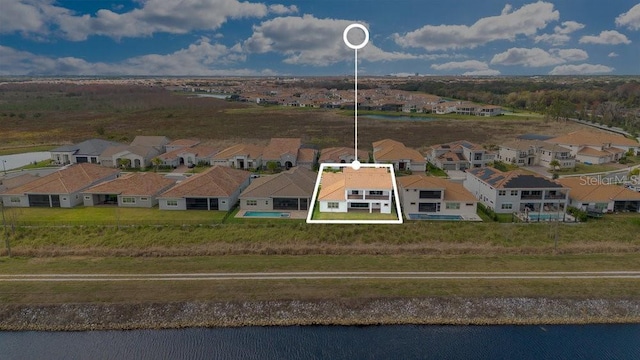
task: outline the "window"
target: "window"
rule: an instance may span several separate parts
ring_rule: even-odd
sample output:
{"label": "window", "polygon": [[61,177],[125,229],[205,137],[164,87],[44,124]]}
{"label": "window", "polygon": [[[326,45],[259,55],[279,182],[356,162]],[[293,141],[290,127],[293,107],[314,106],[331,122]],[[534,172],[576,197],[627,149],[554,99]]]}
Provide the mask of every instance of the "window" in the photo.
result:
{"label": "window", "polygon": [[512,206],[514,206],[510,203],[506,203],[501,205],[501,209],[512,209]]}
{"label": "window", "polygon": [[506,190],[499,190],[498,192],[498,196],[505,196],[506,194]]}
{"label": "window", "polygon": [[460,209],[460,203],[446,203],[446,209]]}
{"label": "window", "polygon": [[122,197],[122,203],[127,204],[135,204],[136,202],[135,198],[133,197]]}
{"label": "window", "polygon": [[328,202],[327,205],[328,208],[331,209],[338,209],[339,207],[339,203],[337,202]]}
{"label": "window", "polygon": [[11,197],[10,200],[11,203],[19,203],[21,202],[19,197]]}
{"label": "window", "polygon": [[422,199],[440,199],[441,197],[441,191],[437,190],[432,191],[426,190],[422,190],[421,192],[420,190],[419,198]]}
{"label": "window", "polygon": [[517,196],[518,194],[518,190],[511,190],[511,196]]}
{"label": "window", "polygon": [[465,206],[474,206],[474,204],[472,203],[466,203]]}
{"label": "window", "polygon": [[359,195],[359,190],[352,190],[351,194],[354,195]]}
{"label": "window", "polygon": [[176,207],[178,206],[178,201],[176,200],[167,200],[167,206]]}
{"label": "window", "polygon": [[257,206],[257,200],[247,200],[246,203],[247,206]]}
{"label": "window", "polygon": [[92,199],[92,197],[90,196],[84,196],[84,200],[88,200],[88,201]]}
{"label": "window", "polygon": [[147,201],[150,200],[146,197],[141,197],[140,200],[143,201]]}
{"label": "window", "polygon": [[383,195],[383,191],[370,191],[369,194],[372,195],[381,195],[379,196]]}

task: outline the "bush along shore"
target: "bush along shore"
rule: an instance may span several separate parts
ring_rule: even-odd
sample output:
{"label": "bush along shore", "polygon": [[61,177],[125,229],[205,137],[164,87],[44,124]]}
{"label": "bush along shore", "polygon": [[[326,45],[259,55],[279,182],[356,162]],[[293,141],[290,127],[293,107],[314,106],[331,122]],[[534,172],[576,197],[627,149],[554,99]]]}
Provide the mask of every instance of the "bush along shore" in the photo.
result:
{"label": "bush along shore", "polygon": [[197,327],[276,326],[310,325],[390,325],[401,324],[462,325],[497,325],[516,324],[521,325],[611,323],[640,323],[640,299],[626,300],[590,300],[531,298],[454,298],[374,299],[311,301],[295,301],[189,302],[163,303],[112,304],[0,305],[0,331],[69,331],[155,329]]}

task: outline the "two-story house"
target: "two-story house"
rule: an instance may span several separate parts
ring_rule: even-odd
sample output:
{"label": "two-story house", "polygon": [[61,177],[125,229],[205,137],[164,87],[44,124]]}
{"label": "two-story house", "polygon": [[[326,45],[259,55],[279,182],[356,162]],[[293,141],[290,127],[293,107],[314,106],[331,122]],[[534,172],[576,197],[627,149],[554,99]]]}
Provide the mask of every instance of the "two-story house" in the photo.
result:
{"label": "two-story house", "polygon": [[461,140],[448,143],[435,145],[431,146],[427,151],[426,156],[427,161],[439,168],[445,170],[465,170],[469,168],[474,168],[483,167],[495,160],[495,153],[485,149],[480,145],[465,140]]}
{"label": "two-story house", "polygon": [[516,140],[499,145],[498,160],[507,163],[511,163],[520,166],[543,166],[551,169],[551,161],[557,160],[559,168],[571,168],[575,167],[576,157],[571,154],[571,150],[562,146],[538,140]]}
{"label": "two-story house", "polygon": [[498,213],[520,213],[527,219],[533,220],[533,218],[547,220],[559,218],[564,220],[564,215],[568,201],[568,196],[570,189],[557,182],[537,174],[529,173],[518,170],[503,172],[491,167],[481,168],[467,170],[467,177],[464,182],[464,187],[488,208]]}
{"label": "two-story house", "polygon": [[338,172],[326,171],[321,174],[320,189],[318,194],[319,212],[346,212],[353,211],[378,212],[384,214],[391,214],[393,204],[393,176],[387,167],[376,168],[370,167],[364,167],[357,170],[347,166]]}

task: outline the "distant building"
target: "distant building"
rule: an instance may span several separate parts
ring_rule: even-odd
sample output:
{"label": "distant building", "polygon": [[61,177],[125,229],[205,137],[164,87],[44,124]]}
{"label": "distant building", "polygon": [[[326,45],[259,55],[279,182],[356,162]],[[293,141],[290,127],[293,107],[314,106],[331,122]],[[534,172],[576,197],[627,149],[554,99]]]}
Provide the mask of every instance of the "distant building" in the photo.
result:
{"label": "distant building", "polygon": [[389,163],[393,164],[395,170],[402,171],[410,170],[411,171],[424,172],[426,168],[426,161],[423,155],[422,155],[416,150],[408,148],[401,142],[390,139],[385,139],[373,143],[373,158],[375,163]]}
{"label": "distant building", "polygon": [[262,156],[263,163],[275,162],[280,167],[287,169],[297,165],[297,159],[299,150],[301,147],[301,138],[272,138],[269,143],[264,149]]}
{"label": "distant building", "polygon": [[430,163],[439,168],[445,170],[465,170],[471,168],[483,167],[495,160],[495,153],[485,149],[480,145],[465,140],[461,140],[443,144],[434,145],[429,148],[426,153],[426,160]]}
{"label": "distant building", "polygon": [[87,163],[100,164],[100,156],[107,148],[115,146],[121,146],[124,145],[116,142],[99,139],[92,139],[71,145],[65,145],[51,150],[51,157],[54,162],[61,165],[81,163]]}
{"label": "distant building", "polygon": [[571,154],[571,150],[565,147],[559,145],[537,140],[516,140],[499,145],[498,160],[506,163],[510,163],[519,166],[543,166],[547,168],[552,168],[550,163],[555,160],[559,163],[558,167],[563,169],[575,167],[576,161],[576,157]]}

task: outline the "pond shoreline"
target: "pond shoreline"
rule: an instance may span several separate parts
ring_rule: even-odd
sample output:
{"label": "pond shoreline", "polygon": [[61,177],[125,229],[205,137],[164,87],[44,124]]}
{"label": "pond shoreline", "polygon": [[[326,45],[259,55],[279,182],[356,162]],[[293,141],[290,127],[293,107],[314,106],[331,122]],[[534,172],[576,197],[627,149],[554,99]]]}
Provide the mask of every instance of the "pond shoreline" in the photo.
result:
{"label": "pond shoreline", "polygon": [[364,299],[326,300],[319,301],[287,300],[231,302],[193,302],[118,304],[76,304],[32,305],[0,304],[0,331],[68,331],[158,329],[205,327],[336,325],[345,326],[392,325],[532,325],[556,324],[640,323],[640,300],[589,299],[585,300],[537,298],[454,298]]}

